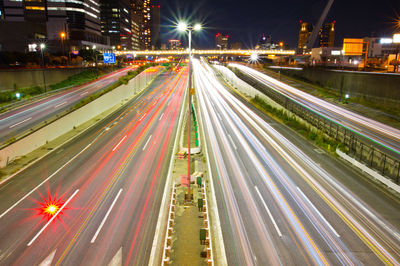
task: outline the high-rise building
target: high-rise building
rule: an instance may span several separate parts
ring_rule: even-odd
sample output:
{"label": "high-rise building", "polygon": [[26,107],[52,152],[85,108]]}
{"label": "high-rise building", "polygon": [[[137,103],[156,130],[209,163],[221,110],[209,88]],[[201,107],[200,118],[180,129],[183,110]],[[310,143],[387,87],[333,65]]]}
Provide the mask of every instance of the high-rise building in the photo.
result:
{"label": "high-rise building", "polygon": [[132,49],[132,40],[131,11],[130,0],[100,0],[101,30],[103,36],[108,36],[110,39],[110,43],[112,46],[119,47],[124,50],[127,49]]}
{"label": "high-rise building", "polygon": [[131,36],[132,50],[140,50],[141,46],[140,39],[140,19],[139,15],[134,12],[131,12],[131,30],[132,34]]}
{"label": "high-rise building", "polygon": [[100,12],[100,5],[99,0],[83,0],[79,1],[73,0],[53,0],[47,1],[48,19],[47,27],[48,29],[48,39],[56,39],[60,37],[60,32],[66,29],[68,43],[74,48],[71,49],[80,49],[84,47],[90,47],[94,45],[99,49],[105,49],[109,47],[109,40],[101,35]]}
{"label": "high-rise building", "polygon": [[160,11],[161,7],[158,1],[154,1],[153,5],[152,6],[152,15],[151,19],[152,23],[152,47],[157,50],[161,48],[160,29]]}
{"label": "high-rise building", "polygon": [[216,36],[216,48],[219,49],[224,50],[228,49],[229,35],[224,35],[220,33],[219,32]]}
{"label": "high-rise building", "polygon": [[132,35],[132,39],[133,47],[134,50],[139,50],[144,49],[144,42],[142,34],[143,22],[143,0],[131,0],[131,10],[132,16],[131,18],[132,22],[131,26],[132,32],[136,31],[137,39],[133,39],[136,37]]}
{"label": "high-rise building", "polygon": [[[18,0],[2,0],[0,6],[2,13],[2,21],[8,23],[1,26],[6,27],[13,28],[14,32],[11,36],[2,37],[11,39],[24,33],[26,37],[19,41],[25,48],[29,42],[33,42],[37,39],[47,38],[49,50],[59,47],[61,38],[68,46],[75,50],[96,45],[97,49],[109,48],[107,39],[101,35],[100,20],[100,7],[99,0]],[[20,50],[19,46],[14,49]],[[60,36],[63,32],[63,37]],[[6,40],[5,42],[11,42]]]}
{"label": "high-rise building", "polygon": [[144,49],[151,49],[151,45],[152,43],[151,39],[152,33],[151,12],[150,6],[150,0],[143,0],[143,12],[142,14],[143,18],[143,22],[141,32],[143,36]]}
{"label": "high-rise building", "polygon": [[150,0],[131,0],[131,7],[132,13],[136,15],[138,20],[139,26],[139,46],[141,50],[148,49],[150,49],[152,44],[151,41],[151,36],[152,32],[151,27],[152,26],[151,21],[151,11]]}
{"label": "high-rise building", "polygon": [[1,0],[0,3],[0,51],[18,51],[23,52],[28,50],[28,44],[35,42],[41,42],[45,39],[47,34],[46,30],[47,12],[45,1],[34,0],[30,1],[23,1]]}
{"label": "high-rise building", "polygon": [[306,44],[308,39],[312,32],[313,28],[313,27],[310,23],[306,22],[300,21],[300,28],[299,33],[298,48],[300,49],[304,49],[305,45]]}
{"label": "high-rise building", "polygon": [[334,47],[335,27],[335,21],[332,22],[326,23],[322,26],[322,27],[319,32],[319,43],[320,47]]}

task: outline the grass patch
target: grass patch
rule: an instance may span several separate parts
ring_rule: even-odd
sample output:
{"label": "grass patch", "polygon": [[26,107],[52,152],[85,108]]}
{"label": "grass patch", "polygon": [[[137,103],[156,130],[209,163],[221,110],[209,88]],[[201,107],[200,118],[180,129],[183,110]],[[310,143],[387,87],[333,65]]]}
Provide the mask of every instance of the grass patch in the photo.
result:
{"label": "grass patch", "polygon": [[288,112],[281,109],[276,108],[269,104],[258,96],[256,96],[249,101],[260,110],[291,128],[311,142],[320,147],[328,151],[334,155],[337,147],[339,147],[339,142],[327,136],[323,133],[319,131],[314,130],[309,126],[305,124],[298,121],[294,116],[288,115]]}

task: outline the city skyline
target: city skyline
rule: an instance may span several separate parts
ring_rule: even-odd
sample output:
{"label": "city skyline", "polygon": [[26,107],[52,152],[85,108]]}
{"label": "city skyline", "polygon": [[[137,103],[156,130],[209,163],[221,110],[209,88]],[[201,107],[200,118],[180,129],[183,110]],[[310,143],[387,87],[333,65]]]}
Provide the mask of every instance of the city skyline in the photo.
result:
{"label": "city skyline", "polygon": [[[230,35],[230,43],[240,41],[244,48],[254,47],[261,34],[271,35],[275,42],[284,41],[291,47],[296,48],[298,40],[298,33],[300,26],[300,20],[315,25],[327,1],[320,0],[308,1],[289,1],[267,2],[259,0],[253,1],[249,5],[244,5],[239,1],[229,1],[225,0],[217,1],[204,0],[200,1],[185,1],[187,2],[161,0],[162,34],[162,41],[166,43],[169,38],[176,38],[180,36],[173,29],[174,21],[186,18],[202,22],[205,30],[193,38],[194,45],[200,48],[215,47],[215,35],[219,32]],[[366,1],[356,0],[351,2],[335,1],[325,21],[336,21],[336,28],[335,45],[340,45],[343,38],[354,37],[358,38],[369,37],[390,37],[395,30],[395,21],[400,15],[396,13],[400,6],[400,2],[393,0],[382,0],[379,6],[371,0]],[[212,10],[207,6],[213,6]]]}

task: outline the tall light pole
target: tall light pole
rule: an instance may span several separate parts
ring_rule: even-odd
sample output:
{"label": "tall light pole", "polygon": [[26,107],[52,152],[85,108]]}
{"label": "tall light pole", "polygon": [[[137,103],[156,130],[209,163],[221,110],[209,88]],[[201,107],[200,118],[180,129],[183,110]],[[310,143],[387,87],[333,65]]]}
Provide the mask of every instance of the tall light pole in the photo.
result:
{"label": "tall light pole", "polygon": [[200,24],[196,24],[195,26],[188,25],[184,22],[180,22],[178,25],[178,30],[182,32],[188,32],[188,36],[189,58],[189,69],[188,90],[188,178],[188,200],[191,200],[190,195],[190,158],[191,126],[191,99],[192,77],[191,55],[191,41],[192,37],[191,35],[193,30],[198,32],[202,28]]}
{"label": "tall light pole", "polygon": [[92,48],[94,55],[96,71],[96,79],[98,76],[98,67],[97,58],[96,45],[93,45]]}
{"label": "tall light pole", "polygon": [[[60,34],[62,47],[62,55],[65,56],[65,45],[64,41],[66,36],[66,33],[65,32],[61,32]],[[68,66],[68,61],[67,64]]]}
{"label": "tall light pole", "polygon": [[398,64],[399,44],[400,46],[400,33],[397,33],[393,35],[393,43],[396,44],[396,54],[395,59],[394,72],[397,72]]}
{"label": "tall light pole", "polygon": [[46,46],[43,42],[42,44],[41,42],[40,47],[42,62],[42,71],[43,79],[44,87],[44,91],[47,92],[46,82],[45,77],[45,65],[43,51],[45,48]]}

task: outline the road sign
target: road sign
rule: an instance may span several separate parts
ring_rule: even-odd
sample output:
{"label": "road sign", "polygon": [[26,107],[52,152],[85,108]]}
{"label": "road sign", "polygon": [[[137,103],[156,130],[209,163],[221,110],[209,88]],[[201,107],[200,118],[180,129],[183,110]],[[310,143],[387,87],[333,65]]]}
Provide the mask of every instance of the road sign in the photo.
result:
{"label": "road sign", "polygon": [[113,64],[116,62],[115,54],[113,53],[104,53],[103,56],[104,63]]}

